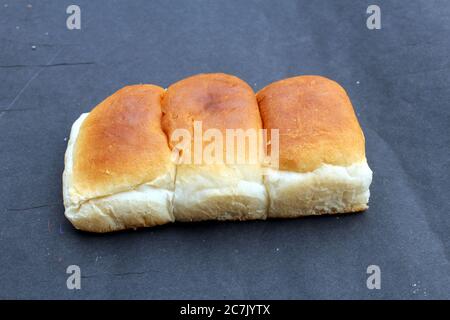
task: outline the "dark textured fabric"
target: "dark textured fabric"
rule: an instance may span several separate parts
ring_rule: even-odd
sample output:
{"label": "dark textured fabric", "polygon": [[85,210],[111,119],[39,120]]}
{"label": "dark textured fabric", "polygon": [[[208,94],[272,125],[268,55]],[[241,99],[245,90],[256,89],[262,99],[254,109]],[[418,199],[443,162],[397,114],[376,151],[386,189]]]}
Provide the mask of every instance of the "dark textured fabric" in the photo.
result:
{"label": "dark textured fabric", "polygon": [[[368,1],[170,1],[75,1],[81,8],[81,30],[67,30],[66,25],[66,8],[72,1],[21,1],[3,0],[0,7],[0,298],[289,298],[449,298],[450,276],[450,182],[450,84],[450,1],[376,1],[381,9],[381,30],[369,30],[366,25]],[[61,190],[64,152],[71,126],[77,117],[126,84],[152,83],[166,87],[179,79],[201,72],[225,72],[239,76],[257,90],[273,81],[294,75],[317,74],[332,78],[344,86],[351,98],[366,136],[367,158],[374,173],[369,210],[365,213],[344,216],[249,222],[215,222],[170,225],[151,229],[98,235],[77,232],[64,217]],[[68,290],[66,268],[73,264],[81,266],[81,290]],[[368,290],[366,269],[370,264],[381,267],[381,290]]]}

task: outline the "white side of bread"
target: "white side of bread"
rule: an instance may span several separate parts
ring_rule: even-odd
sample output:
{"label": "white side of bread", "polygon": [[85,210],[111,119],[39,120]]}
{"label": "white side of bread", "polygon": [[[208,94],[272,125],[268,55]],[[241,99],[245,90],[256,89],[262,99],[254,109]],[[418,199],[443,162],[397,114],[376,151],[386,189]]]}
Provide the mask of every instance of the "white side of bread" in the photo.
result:
{"label": "white side of bread", "polygon": [[372,180],[372,172],[366,161],[348,166],[337,166],[324,164],[315,170],[310,172],[304,173],[268,169],[265,176],[265,182],[269,195],[270,203],[268,212],[268,216],[273,218],[282,217],[294,217],[310,215],[338,213],[360,211],[366,209],[370,194],[369,187]]}
{"label": "white side of bread", "polygon": [[207,166],[193,166],[181,165],[177,167],[177,172],[174,203],[174,213],[176,221],[193,221],[217,219],[218,220],[240,220],[265,219],[267,214],[267,209],[268,199],[265,187],[263,183],[262,169],[256,166],[237,166],[218,165],[213,167]]}

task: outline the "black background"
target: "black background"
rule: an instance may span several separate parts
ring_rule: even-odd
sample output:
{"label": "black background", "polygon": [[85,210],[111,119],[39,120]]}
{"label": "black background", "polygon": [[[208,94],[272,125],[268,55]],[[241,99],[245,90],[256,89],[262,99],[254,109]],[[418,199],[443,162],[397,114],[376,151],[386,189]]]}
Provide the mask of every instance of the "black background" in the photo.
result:
{"label": "black background", "polygon": [[[450,208],[449,203],[450,125],[450,1],[241,1],[218,0],[160,1],[32,1],[0,0],[0,298],[191,298],[195,299],[404,298],[450,298]],[[257,90],[275,80],[302,74],[324,75],[341,83],[349,93],[366,136],[367,158],[374,173],[369,210],[364,214],[271,221],[182,224],[102,235],[77,232],[64,217],[61,190],[63,158],[71,125],[78,116],[124,85],[139,83],[154,83],[165,87],[181,78],[201,72],[225,72],[239,76]],[[67,290],[65,269],[72,264],[79,265],[82,273],[81,290]],[[366,9],[371,3],[381,6],[382,30],[368,30]],[[81,30],[68,30],[66,8],[73,2],[81,7]],[[381,267],[381,290],[368,290],[366,268],[373,264]]]}

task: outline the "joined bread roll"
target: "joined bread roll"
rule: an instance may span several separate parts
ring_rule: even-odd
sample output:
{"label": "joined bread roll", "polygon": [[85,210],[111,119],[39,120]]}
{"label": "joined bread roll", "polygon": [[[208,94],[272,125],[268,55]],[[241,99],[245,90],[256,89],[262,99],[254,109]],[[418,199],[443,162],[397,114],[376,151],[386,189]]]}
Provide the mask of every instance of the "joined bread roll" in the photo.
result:
{"label": "joined bread roll", "polygon": [[167,138],[161,128],[161,99],[165,89],[152,85],[134,85],[122,88],[99,104],[88,114],[84,114],[73,124],[65,157],[65,169],[63,175],[63,193],[66,216],[76,228],[87,231],[104,232],[132,228],[157,225],[173,221],[172,207],[175,173],[174,163],[170,159],[171,154],[168,144]]}
{"label": "joined bread roll", "polygon": [[268,169],[264,179],[268,192],[270,201],[268,217],[293,217],[310,215],[355,212],[365,210],[370,196],[369,188],[372,178],[372,173],[365,158],[365,140],[351,103],[344,89],[334,81],[318,76],[299,76],[272,83],[258,92],[257,96],[264,129],[279,129],[279,169]]}
{"label": "joined bread roll", "polygon": [[82,114],[73,124],[65,156],[65,167],[63,175],[63,191],[65,215],[77,229],[94,232],[103,232],[158,225],[175,221],[223,220],[242,220],[291,217],[364,211],[368,206],[372,173],[365,157],[365,139],[350,101],[344,89],[334,81],[318,76],[300,76],[274,82],[255,94],[249,85],[235,76],[216,73],[192,76],[171,85],[167,90],[153,85],[137,85],[124,87],[100,103],[89,113]]}
{"label": "joined bread roll", "polygon": [[[255,95],[250,86],[235,76],[217,73],[218,74],[201,74],[184,79],[170,86],[164,96],[162,104],[162,127],[167,135],[172,149],[181,162],[177,166],[174,202],[174,216],[177,221],[193,221],[214,219],[230,220],[265,219],[268,200],[263,181],[260,160],[239,162],[227,161],[226,156],[233,152],[244,152],[246,156],[253,155],[255,151],[251,147],[249,141],[240,151],[236,145],[231,149],[226,148],[225,138],[234,129],[257,133],[261,128],[261,120]],[[223,155],[222,162],[207,163],[203,157],[209,147],[205,140],[200,147],[195,147],[199,132],[206,134],[210,128],[223,138]],[[180,129],[190,137],[188,147],[177,150],[178,140],[175,138]],[[201,132],[196,130],[196,126],[201,126]]]}

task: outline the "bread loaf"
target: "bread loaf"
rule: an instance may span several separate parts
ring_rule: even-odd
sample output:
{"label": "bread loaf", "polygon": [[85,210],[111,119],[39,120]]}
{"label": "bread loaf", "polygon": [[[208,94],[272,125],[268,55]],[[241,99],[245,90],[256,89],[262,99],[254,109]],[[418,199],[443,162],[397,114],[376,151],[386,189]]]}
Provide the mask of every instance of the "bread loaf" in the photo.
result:
{"label": "bread loaf", "polygon": [[372,172],[368,166],[365,154],[365,140],[351,103],[344,89],[334,81],[318,76],[301,76],[274,82],[256,93],[244,81],[234,76],[218,73],[196,75],[177,82],[166,89],[153,85],[136,85],[124,87],[100,103],[89,113],[83,114],[73,124],[66,152],[63,179],[63,196],[66,216],[77,229],[93,232],[103,232],[159,225],[176,221],[225,220],[240,220],[293,217],[363,211],[367,209]]}

